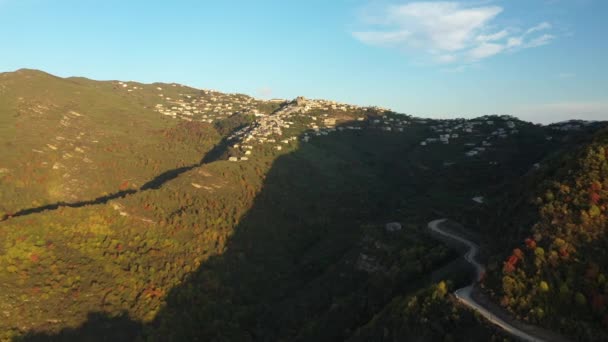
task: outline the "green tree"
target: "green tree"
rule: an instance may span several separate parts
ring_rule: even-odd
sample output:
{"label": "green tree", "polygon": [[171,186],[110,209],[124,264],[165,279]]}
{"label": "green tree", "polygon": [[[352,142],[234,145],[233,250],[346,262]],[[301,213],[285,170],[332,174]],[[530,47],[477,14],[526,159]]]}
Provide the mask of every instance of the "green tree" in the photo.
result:
{"label": "green tree", "polygon": [[445,281],[442,281],[437,284],[435,291],[433,295],[433,298],[436,298],[443,299],[448,292],[448,287]]}
{"label": "green tree", "polygon": [[589,210],[589,216],[593,218],[601,215],[601,211],[599,207],[596,205],[592,205],[590,209]]}
{"label": "green tree", "polygon": [[587,302],[586,298],[581,292],[577,292],[575,295],[575,301],[579,306],[583,306],[587,304]]}

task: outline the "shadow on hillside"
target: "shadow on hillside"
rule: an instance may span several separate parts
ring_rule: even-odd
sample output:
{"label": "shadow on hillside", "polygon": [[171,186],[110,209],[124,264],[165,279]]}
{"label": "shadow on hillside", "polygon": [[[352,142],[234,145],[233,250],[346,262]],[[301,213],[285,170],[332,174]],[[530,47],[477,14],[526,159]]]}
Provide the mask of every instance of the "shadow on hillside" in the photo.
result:
{"label": "shadow on hillside", "polygon": [[[297,150],[276,159],[266,177],[262,190],[256,197],[252,206],[234,230],[224,253],[208,259],[180,285],[170,290],[166,298],[167,304],[150,324],[137,323],[126,316],[113,318],[104,313],[92,313],[84,325],[52,335],[33,332],[18,341],[67,340],[100,341],[131,341],[136,336],[158,340],[190,341],[319,340],[342,340],[354,329],[367,322],[395,294],[424,285],[430,278],[409,279],[401,274],[393,278],[369,276],[366,272],[355,271],[354,265],[361,252],[362,225],[398,220],[396,212],[425,188],[425,183],[403,175],[413,173],[406,158],[393,158],[404,154],[418,144],[418,137],[384,133],[379,130],[364,133],[356,131],[338,133],[340,141],[331,136],[317,137]],[[157,188],[192,167],[167,172],[143,186],[140,190]],[[417,212],[421,217],[430,213],[430,209]],[[218,157],[223,152],[218,148],[212,151]]]}
{"label": "shadow on hillside", "polygon": [[57,210],[61,208],[79,208],[91,205],[96,205],[105,204],[112,200],[124,198],[129,195],[135,194],[142,191],[158,189],[168,182],[178,177],[182,174],[202,165],[215,161],[222,157],[226,149],[227,144],[227,140],[223,140],[204,155],[199,163],[194,164],[187,166],[181,167],[164,172],[144,184],[139,189],[122,190],[105,196],[101,196],[97,198],[90,200],[74,202],[60,202],[32,208],[23,209],[14,213],[0,217],[0,223],[13,218],[31,215],[49,211]]}
{"label": "shadow on hillside", "polygon": [[178,177],[182,174],[202,165],[211,163],[225,157],[226,152],[229,142],[225,137],[221,142],[217,144],[203,156],[199,163],[166,171],[140,187],[138,191],[142,191],[161,188],[164,184]]}
{"label": "shadow on hillside", "polygon": [[[166,304],[151,323],[136,322],[123,315],[115,319],[103,313],[92,314],[83,326],[53,335],[33,332],[19,341],[63,340],[94,341],[132,341],[135,335],[144,339],[166,341],[331,341],[344,340],[359,327],[368,322],[396,294],[411,291],[428,284],[432,270],[441,265],[425,265],[425,260],[419,260],[429,275],[415,278],[401,273],[388,277],[354,270],[361,253],[361,242],[366,236],[364,225],[376,225],[395,220],[425,224],[447,202],[437,202],[437,195],[430,196],[429,192],[449,188],[451,181],[440,157],[424,152],[419,148],[420,134],[413,130],[403,134],[364,130],[339,132],[326,137],[317,137],[297,150],[276,159],[266,177],[261,191],[256,197],[251,208],[241,219],[230,238],[224,253],[209,258],[180,285],[170,290],[166,298]],[[155,189],[194,167],[167,172],[145,185],[146,189]],[[219,156],[222,152],[220,146],[211,152]],[[387,240],[396,238],[386,235]]]}
{"label": "shadow on hillside", "polygon": [[51,211],[56,210],[60,208],[66,207],[73,208],[78,208],[90,205],[102,204],[114,199],[123,198],[128,195],[138,192],[137,190],[126,190],[124,191],[120,191],[110,195],[102,196],[92,200],[83,201],[71,203],[64,202],[60,202],[43,206],[32,208],[24,209],[0,219],[0,222],[5,221],[13,217],[18,217],[30,215],[40,213],[46,211]]}
{"label": "shadow on hillside", "polygon": [[166,171],[147,182],[137,189],[123,190],[107,195],[90,200],[71,202],[61,202],[30,208],[23,209],[13,213],[0,216],[0,222],[16,217],[20,217],[55,210],[62,208],[78,208],[91,205],[105,204],[112,200],[123,198],[141,191],[152,190],[161,188],[164,184],[197,167],[219,160],[225,156],[230,141],[226,138],[244,127],[244,123],[224,130],[224,138],[214,146],[203,156],[199,162],[186,166],[181,167]]}
{"label": "shadow on hillside", "polygon": [[142,326],[141,323],[131,320],[126,313],[116,317],[110,317],[105,313],[89,313],[87,320],[82,326],[75,328],[67,328],[58,333],[53,335],[32,333],[20,338],[14,339],[14,341],[47,342],[45,341],[76,341],[99,342],[130,341],[136,340],[140,334]]}

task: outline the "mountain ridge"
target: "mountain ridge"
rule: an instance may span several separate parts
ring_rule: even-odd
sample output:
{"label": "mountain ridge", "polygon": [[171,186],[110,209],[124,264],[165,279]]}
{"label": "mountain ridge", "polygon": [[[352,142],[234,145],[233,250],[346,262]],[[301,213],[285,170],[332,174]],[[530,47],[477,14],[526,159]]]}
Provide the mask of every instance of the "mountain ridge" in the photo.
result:
{"label": "mountain ridge", "polygon": [[[224,92],[208,88],[200,88],[184,84],[172,82],[150,82],[130,81],[116,79],[98,80],[93,78],[78,76],[73,76],[63,77],[55,75],[39,69],[22,68],[14,71],[1,72],[0,75],[7,77],[11,75],[43,76],[63,80],[80,80],[89,82],[121,84],[123,83],[127,84],[130,83],[143,86],[173,86],[196,91],[207,91],[229,95],[244,96],[264,102],[277,103],[292,103],[300,99],[308,100],[303,96],[298,96],[291,100],[287,99],[272,99],[264,100],[247,94],[236,92]],[[545,126],[560,125],[572,122],[598,122],[579,119],[572,119],[560,122],[548,123],[549,124],[536,123],[534,124]],[[465,120],[475,120],[490,116],[490,117],[508,115],[518,120],[522,120],[515,116],[508,114],[487,114],[469,118]],[[322,101],[334,103],[342,105],[349,105],[349,104],[345,102],[341,102],[329,99],[317,98],[312,98],[311,101]],[[377,108],[389,112],[398,113],[388,109],[372,105],[350,105],[354,107],[365,108]],[[453,120],[448,118],[429,118],[419,117],[424,119],[440,121],[445,120]],[[398,114],[410,115],[405,113]],[[460,120],[465,118],[456,118]]]}

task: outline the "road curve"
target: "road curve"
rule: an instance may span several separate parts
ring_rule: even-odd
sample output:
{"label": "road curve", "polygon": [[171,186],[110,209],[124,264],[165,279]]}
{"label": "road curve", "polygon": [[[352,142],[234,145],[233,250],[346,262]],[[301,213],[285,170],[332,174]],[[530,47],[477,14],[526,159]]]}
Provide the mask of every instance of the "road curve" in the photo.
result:
{"label": "road curve", "polygon": [[446,219],[440,219],[429,222],[428,226],[431,231],[457,241],[467,246],[469,249],[464,256],[465,260],[474,266],[476,273],[474,282],[470,285],[455,291],[454,294],[459,301],[473,310],[476,311],[490,322],[499,327],[511,335],[525,341],[540,342],[545,342],[545,340],[531,335],[530,334],[515,327],[494,314],[475,301],[471,296],[474,286],[482,277],[485,272],[485,267],[475,260],[479,250],[479,246],[472,242],[466,239],[441,229],[440,225],[446,221]]}

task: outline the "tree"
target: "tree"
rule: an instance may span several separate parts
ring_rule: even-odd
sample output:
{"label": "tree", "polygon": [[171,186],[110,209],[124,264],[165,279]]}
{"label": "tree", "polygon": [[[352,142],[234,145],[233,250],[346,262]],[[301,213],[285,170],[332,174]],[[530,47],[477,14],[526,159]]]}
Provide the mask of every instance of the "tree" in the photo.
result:
{"label": "tree", "polygon": [[537,317],[539,320],[543,318],[544,318],[545,314],[544,310],[541,308],[536,308],[535,311],[535,313]]}
{"label": "tree", "polygon": [[540,257],[544,257],[544,255],[545,253],[543,248],[542,247],[538,247],[534,249],[534,252],[535,256]]}
{"label": "tree", "polygon": [[597,205],[598,205],[601,198],[601,197],[598,193],[594,192],[593,191],[590,195],[590,200],[592,204]]}
{"label": "tree", "polygon": [[437,284],[435,291],[433,295],[433,298],[436,298],[443,299],[448,292],[448,287],[445,281],[442,281]]}
{"label": "tree", "polygon": [[605,309],[606,303],[606,296],[598,294],[595,294],[592,298],[591,303],[593,310],[598,313],[603,313]]}
{"label": "tree", "polygon": [[570,302],[571,298],[571,292],[567,284],[566,283],[562,283],[559,288],[559,295],[562,300],[566,302]]}
{"label": "tree", "polygon": [[580,292],[577,292],[575,295],[575,302],[580,306],[584,306],[587,304],[587,300],[585,296]]}
{"label": "tree", "polygon": [[522,250],[518,248],[515,248],[513,251],[513,256],[517,257],[518,259],[522,259],[524,258],[524,254]]}
{"label": "tree", "polygon": [[601,215],[601,211],[599,207],[596,205],[592,205],[589,210],[589,216],[593,218]]}

